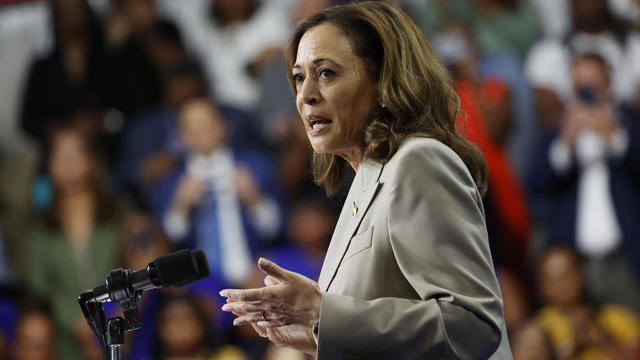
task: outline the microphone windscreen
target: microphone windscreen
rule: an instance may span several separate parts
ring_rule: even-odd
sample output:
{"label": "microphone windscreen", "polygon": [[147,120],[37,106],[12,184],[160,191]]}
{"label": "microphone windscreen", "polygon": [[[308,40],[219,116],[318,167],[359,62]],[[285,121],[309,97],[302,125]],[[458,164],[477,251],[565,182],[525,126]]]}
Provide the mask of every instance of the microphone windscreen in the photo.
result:
{"label": "microphone windscreen", "polygon": [[209,266],[208,261],[203,251],[199,249],[195,250],[193,250],[192,253],[196,261],[196,263],[198,270],[199,276],[197,280],[203,279],[209,276],[210,274],[210,270]]}
{"label": "microphone windscreen", "polygon": [[196,250],[192,251],[184,249],[173,253],[159,257],[155,260],[158,278],[162,287],[179,287],[206,277],[210,274],[207,261],[202,250]]}

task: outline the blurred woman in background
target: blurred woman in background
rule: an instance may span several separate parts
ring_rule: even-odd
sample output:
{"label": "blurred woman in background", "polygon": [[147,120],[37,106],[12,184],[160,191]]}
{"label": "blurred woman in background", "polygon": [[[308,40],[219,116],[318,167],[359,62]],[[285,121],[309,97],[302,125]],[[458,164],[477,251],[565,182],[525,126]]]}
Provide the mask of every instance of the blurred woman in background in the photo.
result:
{"label": "blurred woman in background", "polygon": [[247,358],[241,350],[229,345],[220,345],[224,343],[212,330],[210,326],[209,318],[196,298],[185,293],[165,293],[166,297],[158,312],[153,359],[172,360],[246,360]]}
{"label": "blurred woman in background", "polygon": [[28,239],[28,281],[32,288],[48,298],[53,303],[54,315],[58,328],[60,359],[83,359],[78,349],[79,347],[74,335],[74,327],[85,325],[78,305],[74,300],[77,295],[103,281],[105,276],[116,264],[118,233],[115,204],[103,190],[101,164],[90,139],[73,127],[60,127],[53,131],[49,137],[49,147],[47,167],[52,186],[52,200],[47,212],[33,227]]}

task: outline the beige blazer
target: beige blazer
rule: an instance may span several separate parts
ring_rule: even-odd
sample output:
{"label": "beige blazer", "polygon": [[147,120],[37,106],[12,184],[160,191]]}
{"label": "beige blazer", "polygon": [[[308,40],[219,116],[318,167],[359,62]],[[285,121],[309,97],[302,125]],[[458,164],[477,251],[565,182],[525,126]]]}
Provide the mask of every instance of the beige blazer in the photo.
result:
{"label": "beige blazer", "polygon": [[319,279],[319,285],[323,291],[320,318],[316,334],[319,360],[354,359],[512,359],[505,329],[502,301],[490,254],[481,195],[463,161],[448,147],[436,140],[427,138],[414,138],[406,141],[387,164],[383,165],[371,160],[363,162],[357,172],[336,226]]}

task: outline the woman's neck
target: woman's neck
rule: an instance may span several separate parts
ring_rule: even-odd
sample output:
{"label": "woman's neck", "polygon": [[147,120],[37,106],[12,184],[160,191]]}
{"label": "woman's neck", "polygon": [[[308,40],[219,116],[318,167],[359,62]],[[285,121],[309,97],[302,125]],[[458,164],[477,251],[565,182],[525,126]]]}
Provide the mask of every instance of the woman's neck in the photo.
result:
{"label": "woman's neck", "polygon": [[63,230],[70,242],[74,245],[86,245],[90,238],[92,232],[95,209],[95,200],[92,193],[88,190],[83,190],[63,195],[63,197],[58,208],[60,221]]}
{"label": "woman's neck", "polygon": [[346,160],[349,165],[356,171],[358,170],[359,166],[363,160],[363,149],[359,147],[355,147],[336,154]]}

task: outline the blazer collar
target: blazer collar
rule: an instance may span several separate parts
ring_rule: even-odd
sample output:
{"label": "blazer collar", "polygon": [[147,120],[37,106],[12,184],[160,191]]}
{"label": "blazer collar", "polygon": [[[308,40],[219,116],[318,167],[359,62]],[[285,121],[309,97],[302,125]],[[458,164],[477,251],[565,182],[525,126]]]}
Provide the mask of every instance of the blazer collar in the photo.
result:
{"label": "blazer collar", "polygon": [[368,190],[374,185],[378,184],[383,165],[377,161],[366,158],[361,164],[358,172],[362,174],[360,178],[360,187],[363,192]]}
{"label": "blazer collar", "polygon": [[361,222],[367,212],[372,201],[375,196],[380,185],[379,179],[383,168],[382,164],[374,160],[366,159],[360,165],[352,184],[334,231],[325,259],[318,283],[323,291],[327,291],[331,284],[346,252],[350,243],[351,239],[358,229]]}

